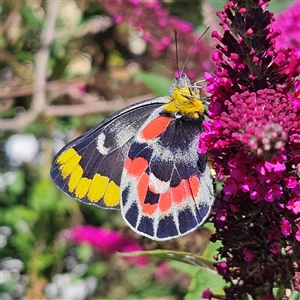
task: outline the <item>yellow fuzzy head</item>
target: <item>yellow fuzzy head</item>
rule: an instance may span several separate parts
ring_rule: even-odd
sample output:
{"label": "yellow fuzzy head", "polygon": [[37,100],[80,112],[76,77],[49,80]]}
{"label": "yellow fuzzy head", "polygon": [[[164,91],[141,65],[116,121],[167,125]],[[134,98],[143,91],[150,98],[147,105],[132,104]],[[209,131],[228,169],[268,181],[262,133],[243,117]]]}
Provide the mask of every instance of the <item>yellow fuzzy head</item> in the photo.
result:
{"label": "yellow fuzzy head", "polygon": [[199,90],[192,87],[189,79],[186,74],[182,74],[174,83],[171,89],[169,97],[170,98],[170,102],[164,105],[164,111],[173,114],[173,115],[178,114],[186,116],[193,118],[198,118],[203,115],[204,111],[204,106],[201,100],[201,96],[200,95]]}

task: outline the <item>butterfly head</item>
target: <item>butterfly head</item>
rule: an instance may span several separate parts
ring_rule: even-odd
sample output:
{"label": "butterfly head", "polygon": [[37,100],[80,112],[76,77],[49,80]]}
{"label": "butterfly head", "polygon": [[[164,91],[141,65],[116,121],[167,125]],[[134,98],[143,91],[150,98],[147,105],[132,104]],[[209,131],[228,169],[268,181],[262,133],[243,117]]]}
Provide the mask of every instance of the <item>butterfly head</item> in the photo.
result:
{"label": "butterfly head", "polygon": [[170,101],[164,106],[164,111],[173,115],[180,115],[189,117],[197,119],[203,115],[205,107],[201,98],[199,89],[191,84],[191,81],[185,73],[182,73],[178,78],[174,79],[173,84],[170,89],[170,93],[169,97]]}
{"label": "butterfly head", "polygon": [[183,88],[187,88],[191,86],[191,81],[187,75],[185,74],[187,73],[183,73],[177,78],[175,78],[172,87],[173,85],[173,90],[176,87]]}

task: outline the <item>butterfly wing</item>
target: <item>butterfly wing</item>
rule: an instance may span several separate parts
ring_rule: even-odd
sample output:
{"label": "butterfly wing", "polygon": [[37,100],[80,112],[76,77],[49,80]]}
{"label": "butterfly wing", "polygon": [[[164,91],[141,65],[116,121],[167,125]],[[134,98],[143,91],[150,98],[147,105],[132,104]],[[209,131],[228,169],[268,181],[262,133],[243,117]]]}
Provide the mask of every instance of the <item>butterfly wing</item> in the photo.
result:
{"label": "butterfly wing", "polygon": [[198,140],[201,130],[201,119],[193,119],[164,113],[163,106],[155,110],[138,132],[130,147],[125,163],[121,181],[121,211],[129,226],[136,232],[155,240],[165,240],[187,234],[202,224],[209,215],[214,199],[214,190],[210,170],[207,164],[205,156],[197,153]]}
{"label": "butterfly wing", "polygon": [[104,208],[119,209],[120,195],[120,183],[124,162],[126,156],[133,138],[138,130],[149,116],[155,109],[168,101],[168,97],[160,97],[135,104],[124,109],[114,114],[100,123],[96,126],[64,147],[55,157],[53,163],[50,173],[53,181],[62,191],[75,198],[83,202],[97,205]]}

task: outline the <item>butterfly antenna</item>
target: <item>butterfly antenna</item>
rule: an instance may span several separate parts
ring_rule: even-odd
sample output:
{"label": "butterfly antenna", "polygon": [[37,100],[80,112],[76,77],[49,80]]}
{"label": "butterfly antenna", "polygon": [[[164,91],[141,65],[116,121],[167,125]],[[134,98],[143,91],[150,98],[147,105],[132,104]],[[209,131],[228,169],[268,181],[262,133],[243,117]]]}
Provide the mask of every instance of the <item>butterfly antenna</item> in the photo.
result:
{"label": "butterfly antenna", "polygon": [[173,32],[174,31],[175,49],[176,49],[176,63],[177,73],[178,77],[180,77],[179,72],[179,65],[178,50],[178,43],[177,36],[177,32],[174,28]]}
{"label": "butterfly antenna", "polygon": [[[198,43],[207,32],[209,30],[210,26],[208,26],[205,30],[203,34],[199,37],[194,45],[191,50],[184,63],[181,70],[181,73],[183,73],[185,67],[189,59],[195,48]],[[176,54],[177,52],[177,42],[176,44]],[[177,59],[177,63],[178,65],[178,61]]]}

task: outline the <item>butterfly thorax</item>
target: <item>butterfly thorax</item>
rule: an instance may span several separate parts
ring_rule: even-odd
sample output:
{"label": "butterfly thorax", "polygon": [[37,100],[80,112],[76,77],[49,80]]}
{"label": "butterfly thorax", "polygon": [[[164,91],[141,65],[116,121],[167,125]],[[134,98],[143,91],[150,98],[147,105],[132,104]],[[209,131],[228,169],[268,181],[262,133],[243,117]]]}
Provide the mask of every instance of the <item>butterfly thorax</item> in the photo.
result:
{"label": "butterfly thorax", "polygon": [[204,114],[204,106],[201,100],[199,89],[192,87],[191,83],[189,79],[186,74],[182,74],[179,78],[175,80],[173,85],[171,88],[169,97],[170,101],[164,105],[164,111],[171,114],[176,116],[179,115],[186,116],[197,119]]}

